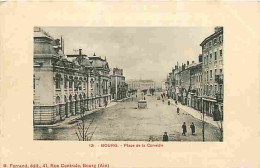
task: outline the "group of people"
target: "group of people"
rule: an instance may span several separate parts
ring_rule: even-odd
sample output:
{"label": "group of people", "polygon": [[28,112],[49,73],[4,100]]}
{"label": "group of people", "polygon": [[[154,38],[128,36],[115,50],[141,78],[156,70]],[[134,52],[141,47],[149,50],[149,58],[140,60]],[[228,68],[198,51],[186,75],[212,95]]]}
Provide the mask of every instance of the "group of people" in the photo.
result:
{"label": "group of people", "polygon": [[[182,126],[182,131],[183,129],[182,135],[185,136],[186,136],[187,130],[186,123],[184,122]],[[195,135],[195,126],[193,122],[192,123],[190,126],[192,135]],[[163,141],[168,141],[168,137],[167,132],[164,132],[163,139]]]}
{"label": "group of people", "polygon": [[[184,122],[182,126],[182,131],[183,129],[182,135],[185,136],[186,136],[187,130],[186,123]],[[195,126],[193,122],[192,123],[190,126],[192,134],[193,135],[195,135]]]}

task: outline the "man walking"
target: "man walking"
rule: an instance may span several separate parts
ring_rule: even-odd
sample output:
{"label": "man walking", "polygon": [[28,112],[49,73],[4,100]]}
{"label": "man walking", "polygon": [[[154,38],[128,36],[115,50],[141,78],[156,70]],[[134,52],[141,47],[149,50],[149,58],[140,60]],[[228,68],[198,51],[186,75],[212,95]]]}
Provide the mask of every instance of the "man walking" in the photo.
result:
{"label": "man walking", "polygon": [[180,110],[178,106],[177,109],[177,114],[179,115]]}
{"label": "man walking", "polygon": [[193,135],[195,135],[195,126],[193,122],[192,123],[190,126],[192,134]]}
{"label": "man walking", "polygon": [[186,136],[187,129],[186,126],[185,121],[182,126],[183,131],[182,135],[185,136]]}
{"label": "man walking", "polygon": [[167,132],[164,132],[163,139],[163,141],[168,141],[168,137]]}

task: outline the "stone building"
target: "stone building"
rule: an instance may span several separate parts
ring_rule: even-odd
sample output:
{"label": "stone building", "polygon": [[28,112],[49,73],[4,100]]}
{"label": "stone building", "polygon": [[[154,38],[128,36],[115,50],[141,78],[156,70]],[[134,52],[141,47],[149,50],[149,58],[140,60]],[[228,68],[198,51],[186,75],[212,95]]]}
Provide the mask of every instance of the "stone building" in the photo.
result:
{"label": "stone building", "polygon": [[[89,59],[86,55],[82,54],[81,48],[78,55],[68,55],[68,58],[64,53],[63,44],[63,40],[54,39],[46,32],[40,28],[35,27],[34,32],[34,65],[33,88],[34,92],[33,111],[33,118],[34,124],[52,124],[65,119],[71,116],[79,114],[83,109],[90,110],[102,106],[104,100],[110,101],[110,93],[108,92],[110,85],[110,79],[108,75],[109,71],[108,63],[100,58],[93,58]],[[96,63],[96,59],[100,60],[101,63]],[[102,64],[102,68],[98,65]]]}
{"label": "stone building", "polygon": [[207,115],[212,116],[214,111],[219,111],[216,109],[220,109],[220,111],[223,111],[223,98],[223,27],[215,27],[215,32],[203,40],[203,41],[200,45],[202,48],[202,54],[203,60],[202,69],[203,75],[202,73],[203,79],[202,78],[203,91],[203,110]]}
{"label": "stone building", "polygon": [[175,80],[173,88],[174,88],[173,93],[173,99],[181,102],[182,100],[181,89],[182,91],[181,84],[181,74],[180,72],[182,71],[182,67],[177,63],[177,64],[174,69],[173,74],[174,72],[174,80]]}
{"label": "stone building", "polygon": [[190,106],[197,110],[201,110],[201,103],[203,90],[202,89],[202,64],[200,61],[200,63],[196,65],[191,67],[191,89],[189,94],[190,94],[191,103]]}
{"label": "stone building", "polygon": [[194,108],[198,106],[198,95],[200,95],[202,91],[201,82],[200,82],[202,74],[201,63],[197,64],[193,61],[192,61],[191,65],[187,60],[187,64],[182,64],[180,67],[178,64],[173,68],[172,72],[173,76],[172,75],[171,80],[173,82],[168,82],[166,83],[171,85],[167,87],[172,87],[172,97],[173,99],[178,101],[185,105],[190,106]]}
{"label": "stone building", "polygon": [[117,100],[121,100],[127,97],[128,89],[128,84],[126,83],[125,76],[123,74],[123,69],[115,68],[113,68],[112,73],[110,76],[111,76],[111,89],[112,99]]}
{"label": "stone building", "polygon": [[152,80],[129,80],[127,81],[129,88],[141,90],[145,89],[149,90],[150,89],[155,89],[155,82]]}
{"label": "stone building", "polygon": [[168,75],[165,83],[167,96],[170,98],[173,98],[174,88],[175,84],[174,73],[175,69],[172,69],[172,73],[171,71]]}

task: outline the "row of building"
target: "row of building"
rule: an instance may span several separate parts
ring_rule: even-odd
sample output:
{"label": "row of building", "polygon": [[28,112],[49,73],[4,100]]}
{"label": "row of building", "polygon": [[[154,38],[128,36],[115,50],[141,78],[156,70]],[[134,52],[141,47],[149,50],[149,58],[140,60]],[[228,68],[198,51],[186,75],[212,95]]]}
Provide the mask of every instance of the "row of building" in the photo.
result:
{"label": "row of building", "polygon": [[88,56],[82,53],[82,49],[79,49],[78,54],[70,55],[65,55],[64,50],[64,39],[55,39],[41,28],[35,26],[34,33],[34,59],[33,90],[33,118],[34,124],[53,124],[71,116],[79,114],[84,110],[92,110],[96,108],[104,106],[112,101],[126,98],[127,94],[128,86],[125,81],[125,78],[123,74],[123,70],[118,68],[110,69],[107,59],[95,54],[92,56]]}
{"label": "row of building", "polygon": [[200,45],[202,48],[202,53],[198,57],[198,63],[192,62],[187,61],[187,64],[175,65],[172,70],[167,76],[165,84],[167,95],[178,101],[183,104],[205,113],[206,115],[211,116],[218,118],[223,115],[223,106],[224,92],[223,77],[224,73],[223,68],[223,27],[215,27],[214,33],[209,36],[202,41]]}
{"label": "row of building", "polygon": [[152,80],[145,80],[139,79],[141,80],[127,80],[128,87],[131,89],[142,90],[156,89],[155,88],[155,82]]}

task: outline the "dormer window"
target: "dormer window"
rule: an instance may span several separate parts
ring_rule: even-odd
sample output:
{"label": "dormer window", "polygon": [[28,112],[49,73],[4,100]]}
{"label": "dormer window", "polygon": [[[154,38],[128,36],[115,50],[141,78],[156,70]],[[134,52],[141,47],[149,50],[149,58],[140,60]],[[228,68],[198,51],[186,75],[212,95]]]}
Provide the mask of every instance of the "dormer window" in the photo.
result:
{"label": "dormer window", "polygon": [[219,42],[221,43],[223,41],[222,36],[219,36]]}
{"label": "dormer window", "polygon": [[217,39],[215,38],[213,42],[215,46],[216,42],[217,44]]}

